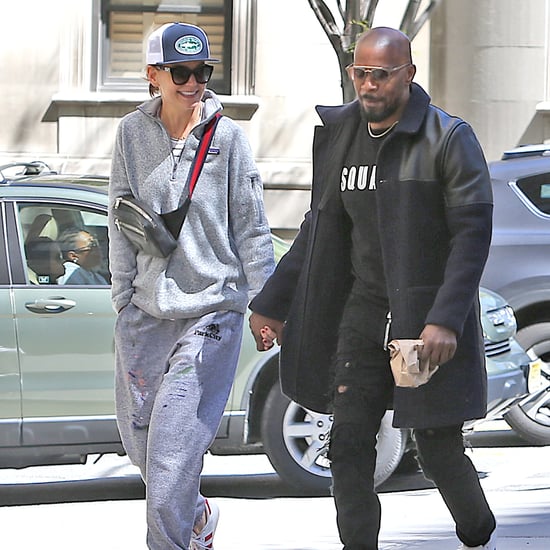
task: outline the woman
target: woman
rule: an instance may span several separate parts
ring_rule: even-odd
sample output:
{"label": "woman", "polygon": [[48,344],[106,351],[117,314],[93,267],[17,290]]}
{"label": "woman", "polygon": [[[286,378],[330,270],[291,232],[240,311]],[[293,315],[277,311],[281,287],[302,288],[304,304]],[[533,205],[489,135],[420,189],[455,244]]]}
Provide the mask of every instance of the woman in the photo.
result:
{"label": "woman", "polygon": [[109,285],[108,281],[98,271],[102,263],[103,258],[97,239],[91,234],[85,230],[73,229],[67,229],[59,236],[58,240],[63,255],[65,272],[58,280],[58,284],[75,285]]}
{"label": "woman", "polygon": [[222,108],[215,94],[205,88],[213,70],[208,40],[202,28],[175,22],[161,27],[149,36],[146,55],[147,77],[153,98],[125,117],[119,125],[113,158],[110,191],[110,258],[113,305],[118,314],[115,330],[117,417],[123,444],[132,462],[139,467],[147,488],[147,544],[153,550],[213,548],[213,538],[218,516],[217,506],[200,496],[199,485],[204,455],[215,436],[230,391],[239,354],[244,314],[249,301],[260,289],[274,268],[272,244],[263,206],[261,180],[243,131],[228,117],[220,118],[174,252],[164,259],[137,250],[114,225],[113,207],[116,197],[131,194],[160,214],[176,211],[183,201],[186,178],[205,126]]}

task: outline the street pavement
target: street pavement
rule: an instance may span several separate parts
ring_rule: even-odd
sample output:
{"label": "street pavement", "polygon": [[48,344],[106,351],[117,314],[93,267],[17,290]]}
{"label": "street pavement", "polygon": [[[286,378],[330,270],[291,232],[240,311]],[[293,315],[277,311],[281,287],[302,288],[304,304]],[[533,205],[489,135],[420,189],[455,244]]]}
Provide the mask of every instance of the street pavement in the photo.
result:
{"label": "street pavement", "polygon": [[[0,550],[146,550],[143,489],[135,470],[124,457],[105,456],[96,464],[0,471]],[[331,497],[307,495],[285,486],[274,472],[265,456],[218,457],[206,455],[202,491],[218,503],[221,511],[215,546],[217,550],[341,550],[336,530],[334,505]],[[519,447],[474,448],[468,452],[476,466],[489,501],[499,521],[499,550],[550,550],[550,447]],[[379,550],[455,550],[459,547],[449,515],[436,490],[418,473],[397,473],[379,489],[383,515]]]}

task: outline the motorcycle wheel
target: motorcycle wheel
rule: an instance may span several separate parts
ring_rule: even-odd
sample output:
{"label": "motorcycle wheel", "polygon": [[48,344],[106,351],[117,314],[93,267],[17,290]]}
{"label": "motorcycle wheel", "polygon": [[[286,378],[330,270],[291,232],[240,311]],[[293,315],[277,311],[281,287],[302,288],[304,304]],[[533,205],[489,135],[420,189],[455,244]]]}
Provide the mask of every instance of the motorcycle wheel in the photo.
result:
{"label": "motorcycle wheel", "polygon": [[524,439],[534,445],[550,445],[550,322],[541,322],[519,329],[516,337],[532,361],[540,360],[542,381],[542,387],[534,391],[514,405],[503,415],[506,422]]}

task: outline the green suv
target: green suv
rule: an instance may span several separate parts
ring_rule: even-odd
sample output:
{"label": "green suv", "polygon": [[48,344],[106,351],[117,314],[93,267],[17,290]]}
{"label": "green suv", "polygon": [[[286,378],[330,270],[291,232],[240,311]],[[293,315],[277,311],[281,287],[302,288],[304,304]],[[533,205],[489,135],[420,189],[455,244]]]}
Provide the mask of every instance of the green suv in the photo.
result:
{"label": "green suv", "polygon": [[[113,326],[115,317],[110,300],[107,219],[107,179],[102,177],[57,175],[40,162],[0,166],[0,468],[19,468],[34,465],[85,463],[88,454],[123,453],[114,416],[113,369]],[[277,347],[265,353],[257,352],[249,331],[245,330],[237,375],[216,440],[211,449],[214,454],[266,453],[283,480],[308,490],[326,490],[330,482],[330,472],[326,454],[331,418],[302,408],[282,395],[279,388]],[[515,320],[510,309],[500,297],[487,292],[482,298],[489,370],[489,391],[492,409],[526,391],[526,370],[529,360],[514,340]],[[94,269],[101,277],[93,284],[58,284],[68,259],[61,256],[60,238],[74,227],[89,234],[88,245],[81,251],[94,256]],[[379,435],[376,480],[380,484],[395,470],[403,454],[408,433],[391,427],[391,412],[387,413]],[[288,249],[288,244],[273,236],[277,259]]]}

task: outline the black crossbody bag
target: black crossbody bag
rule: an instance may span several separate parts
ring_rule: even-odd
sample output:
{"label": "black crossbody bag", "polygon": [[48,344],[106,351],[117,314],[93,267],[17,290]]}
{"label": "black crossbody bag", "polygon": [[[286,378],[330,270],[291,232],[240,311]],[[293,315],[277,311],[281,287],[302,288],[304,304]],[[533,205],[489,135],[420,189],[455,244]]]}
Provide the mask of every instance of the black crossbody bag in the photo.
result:
{"label": "black crossbody bag", "polygon": [[190,205],[193,192],[207,155],[218,122],[221,116],[218,112],[207,124],[204,131],[190,169],[186,185],[187,195],[182,205],[177,209],[169,213],[159,214],[131,194],[115,198],[113,211],[114,223],[117,229],[121,232],[140,250],[148,254],[158,257],[168,257],[177,246],[177,240]]}

